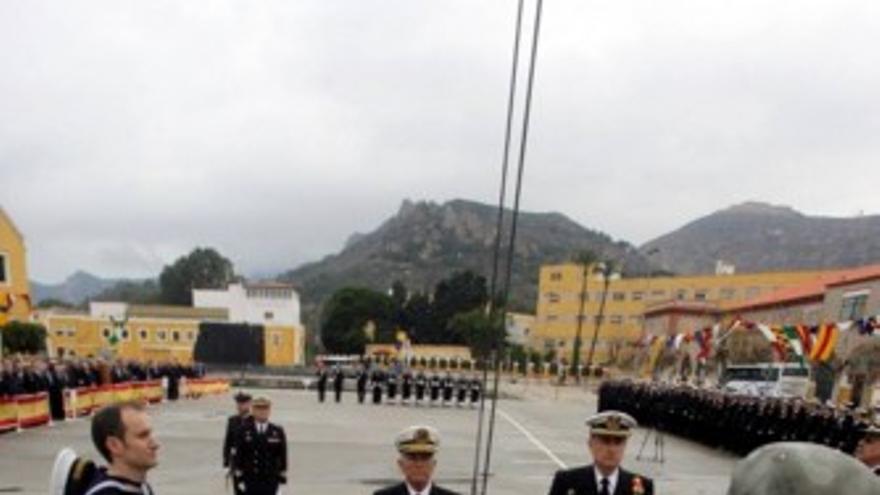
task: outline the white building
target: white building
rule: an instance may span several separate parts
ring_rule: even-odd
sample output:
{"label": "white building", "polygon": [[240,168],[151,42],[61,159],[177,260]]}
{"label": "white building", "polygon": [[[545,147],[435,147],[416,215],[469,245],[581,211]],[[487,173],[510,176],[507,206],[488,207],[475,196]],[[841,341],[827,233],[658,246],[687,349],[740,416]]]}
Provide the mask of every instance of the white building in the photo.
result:
{"label": "white building", "polygon": [[529,342],[529,338],[535,323],[535,315],[515,313],[508,313],[506,316],[506,325],[507,341],[512,344],[528,346]]}
{"label": "white building", "polygon": [[193,306],[197,308],[223,308],[228,310],[229,322],[301,327],[300,318],[300,302],[298,294],[291,285],[274,282],[261,282],[259,283],[230,284],[226,290],[209,290],[197,289],[193,290]]}

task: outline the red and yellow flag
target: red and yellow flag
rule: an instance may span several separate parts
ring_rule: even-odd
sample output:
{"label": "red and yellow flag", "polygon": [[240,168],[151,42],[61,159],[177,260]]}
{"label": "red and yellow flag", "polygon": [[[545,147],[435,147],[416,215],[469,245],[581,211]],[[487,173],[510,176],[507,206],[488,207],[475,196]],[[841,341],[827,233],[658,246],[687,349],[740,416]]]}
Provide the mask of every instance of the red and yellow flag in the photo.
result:
{"label": "red and yellow flag", "polygon": [[834,323],[828,323],[822,325],[815,340],[809,357],[814,361],[824,362],[828,360],[835,349],[838,338],[839,331],[837,327]]}

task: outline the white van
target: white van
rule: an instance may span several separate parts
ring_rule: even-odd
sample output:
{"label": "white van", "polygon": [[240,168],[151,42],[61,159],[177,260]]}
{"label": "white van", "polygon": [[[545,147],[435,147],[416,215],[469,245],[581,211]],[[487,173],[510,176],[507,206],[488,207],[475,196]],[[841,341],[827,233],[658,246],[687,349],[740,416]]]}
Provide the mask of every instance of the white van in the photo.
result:
{"label": "white van", "polygon": [[760,363],[744,365],[731,365],[726,368],[720,384],[724,390],[732,393],[756,396],[779,397],[806,397],[809,388],[810,378],[810,369],[809,364],[793,363]]}

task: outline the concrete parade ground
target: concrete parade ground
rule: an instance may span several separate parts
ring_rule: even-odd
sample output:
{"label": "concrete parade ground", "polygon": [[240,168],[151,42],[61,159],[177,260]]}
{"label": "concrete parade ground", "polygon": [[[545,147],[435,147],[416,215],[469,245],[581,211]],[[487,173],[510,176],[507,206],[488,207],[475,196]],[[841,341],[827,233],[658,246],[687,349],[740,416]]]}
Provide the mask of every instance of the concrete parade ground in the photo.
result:
{"label": "concrete parade ground", "polygon": [[[270,390],[249,392],[266,394],[273,400],[272,420],[285,428],[288,437],[290,481],[282,493],[318,495],[372,493],[376,488],[399,480],[393,441],[398,430],[413,424],[429,424],[437,428],[443,437],[438,458],[437,483],[462,493],[470,492],[478,411],[474,409],[357,404],[354,392],[346,392],[340,405],[331,400],[319,405],[314,391]],[[534,495],[547,493],[555,470],[589,463],[584,419],[596,409],[596,396],[582,388],[557,388],[544,385],[505,384],[507,398],[499,401],[488,494]],[[160,465],[148,475],[157,495],[229,494],[221,467],[221,447],[226,419],[235,407],[230,395],[161,404],[150,408],[160,449]],[[658,494],[695,495],[725,495],[736,457],[671,436],[665,436],[665,463],[635,458],[646,434],[652,433],[642,456],[650,459],[654,452],[653,433],[640,429],[630,438],[624,467],[654,478]],[[90,442],[87,418],[0,436],[0,493],[45,494],[55,452],[69,445],[80,453],[99,459]]]}

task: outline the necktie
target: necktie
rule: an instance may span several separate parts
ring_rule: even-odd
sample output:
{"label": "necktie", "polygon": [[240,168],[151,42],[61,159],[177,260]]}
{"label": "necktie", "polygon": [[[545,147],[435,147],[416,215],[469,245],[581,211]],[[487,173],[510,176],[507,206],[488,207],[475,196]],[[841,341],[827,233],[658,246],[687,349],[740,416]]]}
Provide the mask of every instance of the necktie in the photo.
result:
{"label": "necktie", "polygon": [[606,478],[602,478],[600,484],[601,484],[601,488],[599,494],[600,495],[610,495],[609,488],[609,480]]}

